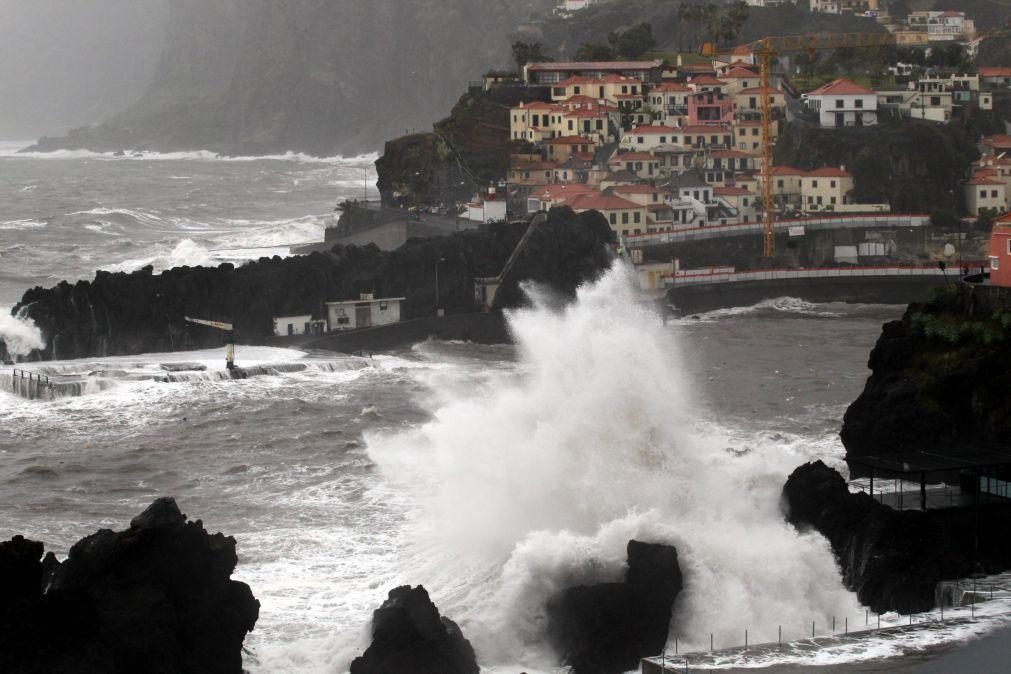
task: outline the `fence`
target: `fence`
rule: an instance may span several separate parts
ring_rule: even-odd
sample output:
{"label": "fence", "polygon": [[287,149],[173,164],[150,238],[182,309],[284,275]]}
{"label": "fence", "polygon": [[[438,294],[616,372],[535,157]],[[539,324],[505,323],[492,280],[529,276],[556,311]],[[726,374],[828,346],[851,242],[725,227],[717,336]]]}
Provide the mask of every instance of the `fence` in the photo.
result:
{"label": "fence", "polygon": [[[757,643],[752,638],[756,633],[747,627],[740,636],[744,639],[729,646],[718,645],[714,632],[708,632],[709,649],[701,651],[681,652],[679,636],[674,634],[673,644],[674,652],[643,658],[639,667],[642,674],[659,674],[687,672],[690,665],[713,664],[714,655],[736,655],[746,658],[750,651],[757,656],[767,654],[791,643],[801,645],[809,651],[828,643],[838,643],[839,639],[859,639],[924,625],[958,624],[976,619],[976,604],[994,599],[995,590],[1008,598],[1007,590],[993,582],[981,582],[974,578],[939,582],[937,590],[938,608],[925,612],[903,616],[889,614],[882,626],[882,615],[865,609],[863,616],[833,616],[819,628],[817,621],[810,621],[810,632],[806,623],[803,627],[794,626],[795,639],[784,641],[783,625],[777,625],[775,631],[770,629],[765,633],[777,635],[776,641]],[[1003,616],[1010,615],[1005,609],[987,614]],[[959,606],[952,606],[957,598]],[[762,661],[768,664],[767,658]]]}
{"label": "fence", "polygon": [[[948,272],[933,266],[911,266],[907,267],[889,266],[837,267],[826,267],[810,269],[778,269],[734,272],[723,269],[673,276],[664,277],[665,287],[669,288],[687,285],[730,283],[753,281],[782,280],[821,278],[899,277],[946,276]],[[953,280],[957,279],[959,272],[955,269],[951,272]],[[966,262],[967,266],[978,265],[978,262]]]}
{"label": "fence", "polygon": [[39,385],[48,386],[50,385],[50,378],[46,375],[24,370],[16,369],[13,370],[13,377],[16,379],[21,379],[30,382],[34,381],[39,383]]}
{"label": "fence", "polygon": [[[792,220],[778,220],[773,224],[776,232],[787,233],[791,227],[802,227],[806,230],[826,230],[865,227],[923,227],[929,225],[929,216],[912,214],[891,214],[887,215],[864,215],[830,216],[816,218]],[[764,225],[761,221],[753,223],[705,226],[701,227],[675,227],[668,230],[623,236],[624,247],[634,248],[655,246],[694,240],[701,240],[752,234],[757,235],[762,233]]]}

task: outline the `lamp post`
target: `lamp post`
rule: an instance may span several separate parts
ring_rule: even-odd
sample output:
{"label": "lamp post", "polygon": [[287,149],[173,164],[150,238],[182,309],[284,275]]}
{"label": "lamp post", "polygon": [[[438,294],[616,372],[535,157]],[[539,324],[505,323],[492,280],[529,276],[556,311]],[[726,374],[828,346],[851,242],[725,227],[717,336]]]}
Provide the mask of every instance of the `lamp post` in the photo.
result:
{"label": "lamp post", "polygon": [[435,263],[435,305],[436,315],[439,316],[439,265],[446,260],[441,256]]}

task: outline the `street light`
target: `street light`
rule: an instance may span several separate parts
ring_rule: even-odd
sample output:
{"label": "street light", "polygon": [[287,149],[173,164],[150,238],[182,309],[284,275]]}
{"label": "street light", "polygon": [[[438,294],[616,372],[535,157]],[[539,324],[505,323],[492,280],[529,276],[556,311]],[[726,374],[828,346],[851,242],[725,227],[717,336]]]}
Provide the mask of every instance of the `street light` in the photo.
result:
{"label": "street light", "polygon": [[439,314],[439,265],[446,260],[441,256],[435,263],[435,307],[437,317]]}

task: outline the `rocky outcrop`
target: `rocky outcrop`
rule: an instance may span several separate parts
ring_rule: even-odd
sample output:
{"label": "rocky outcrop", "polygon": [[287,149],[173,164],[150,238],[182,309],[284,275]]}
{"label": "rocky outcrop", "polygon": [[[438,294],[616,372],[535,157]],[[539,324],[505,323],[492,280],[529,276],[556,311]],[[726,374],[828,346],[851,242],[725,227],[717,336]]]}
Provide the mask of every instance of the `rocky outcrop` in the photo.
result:
{"label": "rocky outcrop", "polygon": [[[843,476],[820,461],[801,466],[792,473],[782,492],[788,521],[801,530],[814,529],[827,538],[836,557],[845,586],[854,591],[861,602],[876,612],[895,611],[908,614],[934,608],[937,585],[940,581],[968,577],[977,567],[988,573],[999,572],[1011,566],[1011,545],[1002,534],[1011,522],[1011,505],[989,505],[980,507],[977,514],[972,508],[932,511],[896,511],[877,502],[865,493],[850,493]],[[976,550],[977,526],[980,533]]]}
{"label": "rocky outcrop", "polygon": [[632,540],[627,544],[628,566],[624,581],[568,588],[550,599],[547,607],[549,639],[565,664],[572,667],[576,674],[614,674],[636,669],[641,658],[662,653],[667,640],[673,604],[683,585],[676,549],[670,545],[648,544]]}
{"label": "rocky outcrop", "polygon": [[106,151],[137,149],[164,151],[205,149],[231,154],[271,154],[291,150],[324,156],[376,151],[385,140],[410,129],[428,129],[470,80],[478,79],[486,70],[507,66],[511,60],[508,34],[535,11],[551,7],[553,0],[523,0],[505,3],[486,0],[214,0],[172,0],[165,45],[151,85],[138,102],[100,126],[76,130],[63,138],[42,139],[38,149],[85,148]]}
{"label": "rocky outcrop", "polygon": [[[185,315],[234,322],[239,343],[259,343],[273,335],[273,317],[309,313],[322,314],[324,302],[356,298],[362,293],[373,293],[378,297],[405,297],[402,319],[431,315],[435,306],[435,268],[439,259],[439,301],[448,314],[479,311],[474,299],[474,278],[498,275],[527,227],[503,223],[444,237],[411,240],[396,251],[384,252],[375,247],[339,247],[301,257],[262,259],[237,268],[227,263],[215,268],[177,268],[155,275],[150,268],[128,274],[99,272],[93,281],[29,290],[19,305],[42,331],[48,347],[33,356],[47,360],[161,352],[221,345],[221,334],[185,323]],[[552,210],[547,221],[536,229],[496,299],[496,308],[515,306],[524,301],[520,281],[543,283],[565,297],[571,297],[580,284],[600,274],[611,262],[606,245],[614,235],[599,212],[576,214],[565,208]]]}
{"label": "rocky outcrop", "polygon": [[868,360],[872,373],[862,393],[845,413],[841,435],[848,455],[853,457],[904,451],[1005,445],[1011,431],[1011,401],[1006,394],[1011,386],[1011,300],[994,287],[963,284],[939,289],[928,303],[910,305],[901,320],[887,323]]}
{"label": "rocky outcrop", "polygon": [[240,673],[242,669],[242,642],[258,619],[259,605],[247,585],[229,579],[237,563],[235,540],[222,534],[208,535],[200,521],[189,522],[171,498],[158,499],[123,531],[101,530],[75,544],[62,564],[50,553],[43,559],[43,544],[17,537],[0,545],[0,671],[13,673],[32,672],[130,673]]}
{"label": "rocky outcrop", "polygon": [[473,648],[456,623],[440,614],[424,587],[403,586],[390,591],[387,600],[374,612],[372,627],[373,641],[364,654],[353,661],[350,668],[351,674],[384,674],[390,672],[400,672],[404,674],[476,674],[479,670]]}

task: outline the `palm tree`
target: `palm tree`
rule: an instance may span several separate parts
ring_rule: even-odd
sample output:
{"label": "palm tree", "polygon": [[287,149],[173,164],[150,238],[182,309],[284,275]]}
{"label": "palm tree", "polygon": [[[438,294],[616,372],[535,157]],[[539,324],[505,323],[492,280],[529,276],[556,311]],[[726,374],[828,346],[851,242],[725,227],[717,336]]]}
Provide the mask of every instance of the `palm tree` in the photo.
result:
{"label": "palm tree", "polygon": [[538,42],[529,43],[517,40],[512,45],[512,53],[518,69],[521,73],[525,65],[529,63],[547,62],[553,60],[543,53],[543,47],[542,43]]}

